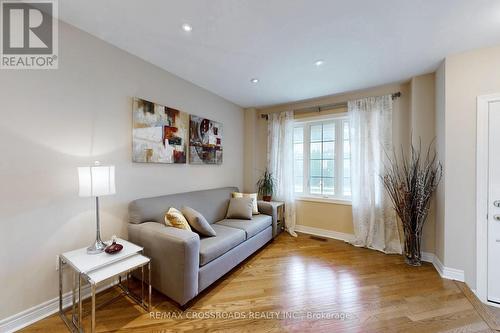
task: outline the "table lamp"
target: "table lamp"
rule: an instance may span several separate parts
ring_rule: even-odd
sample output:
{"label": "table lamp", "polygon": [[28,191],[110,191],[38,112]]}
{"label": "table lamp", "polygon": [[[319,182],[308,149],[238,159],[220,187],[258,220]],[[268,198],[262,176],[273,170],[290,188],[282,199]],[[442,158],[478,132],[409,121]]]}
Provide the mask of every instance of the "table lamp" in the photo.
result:
{"label": "table lamp", "polygon": [[97,254],[103,252],[107,245],[101,240],[100,231],[99,204],[99,196],[116,194],[115,185],[115,166],[100,166],[100,162],[95,162],[95,165],[90,167],[78,167],[79,181],[79,197],[95,197],[96,203],[96,239],[93,245],[87,248],[87,254]]}

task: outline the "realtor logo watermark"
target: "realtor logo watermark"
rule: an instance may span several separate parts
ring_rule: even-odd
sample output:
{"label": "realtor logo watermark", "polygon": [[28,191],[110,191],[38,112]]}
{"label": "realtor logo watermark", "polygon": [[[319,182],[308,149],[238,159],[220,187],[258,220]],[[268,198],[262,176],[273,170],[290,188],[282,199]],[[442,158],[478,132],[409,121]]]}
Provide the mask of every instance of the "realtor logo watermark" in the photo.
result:
{"label": "realtor logo watermark", "polygon": [[1,22],[0,27],[1,31],[0,52],[0,69],[58,69],[58,5],[57,0],[33,0],[27,1],[5,0],[0,0],[0,18]]}

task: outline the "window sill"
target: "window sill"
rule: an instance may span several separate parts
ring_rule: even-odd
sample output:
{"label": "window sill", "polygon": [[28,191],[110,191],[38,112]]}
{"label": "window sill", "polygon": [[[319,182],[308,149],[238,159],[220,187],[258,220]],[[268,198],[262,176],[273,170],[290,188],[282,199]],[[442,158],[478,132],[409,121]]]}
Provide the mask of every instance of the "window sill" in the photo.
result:
{"label": "window sill", "polygon": [[304,196],[299,196],[295,198],[298,201],[302,201],[315,202],[328,203],[333,204],[346,205],[351,206],[353,201],[346,199],[331,198],[325,197]]}

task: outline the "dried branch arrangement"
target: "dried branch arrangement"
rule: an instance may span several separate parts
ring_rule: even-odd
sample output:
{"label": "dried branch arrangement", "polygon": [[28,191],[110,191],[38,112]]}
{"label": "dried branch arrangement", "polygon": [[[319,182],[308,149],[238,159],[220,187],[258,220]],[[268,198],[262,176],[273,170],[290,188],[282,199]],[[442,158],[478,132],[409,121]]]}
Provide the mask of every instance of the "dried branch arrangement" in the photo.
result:
{"label": "dried branch arrangement", "polygon": [[381,176],[385,187],[388,192],[394,206],[394,208],[402,223],[405,238],[404,247],[404,254],[406,262],[410,265],[415,266],[421,266],[421,244],[422,230],[429,211],[432,196],[438,185],[442,177],[442,165],[437,159],[436,153],[433,147],[433,142],[429,145],[426,155],[422,157],[421,150],[421,141],[416,149],[412,143],[409,155],[405,154],[401,148],[401,157],[396,156],[396,152],[394,150],[391,157],[388,156],[389,163],[385,167],[385,174]]}

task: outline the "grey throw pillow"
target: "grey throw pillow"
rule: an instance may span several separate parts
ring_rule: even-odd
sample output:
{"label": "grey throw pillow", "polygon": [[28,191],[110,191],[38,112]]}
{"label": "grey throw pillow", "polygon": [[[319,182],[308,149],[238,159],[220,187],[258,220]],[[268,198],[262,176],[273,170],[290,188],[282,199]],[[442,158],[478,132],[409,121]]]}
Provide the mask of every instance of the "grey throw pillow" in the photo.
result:
{"label": "grey throw pillow", "polygon": [[189,207],[182,207],[181,210],[182,213],[187,220],[189,224],[195,231],[204,236],[217,236],[215,231],[201,213]]}
{"label": "grey throw pillow", "polygon": [[231,198],[230,200],[226,218],[241,219],[245,219],[250,220],[252,219],[253,203],[253,199],[248,197],[243,197],[241,198]]}

